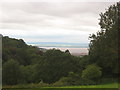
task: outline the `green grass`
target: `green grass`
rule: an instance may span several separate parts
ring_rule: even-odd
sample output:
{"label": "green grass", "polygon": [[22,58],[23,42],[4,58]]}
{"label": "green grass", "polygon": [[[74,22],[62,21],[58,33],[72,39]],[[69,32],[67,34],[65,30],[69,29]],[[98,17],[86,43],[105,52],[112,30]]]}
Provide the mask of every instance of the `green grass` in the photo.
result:
{"label": "green grass", "polygon": [[116,83],[108,83],[110,84],[97,85],[88,85],[76,86],[71,86],[59,87],[62,88],[118,88],[118,87],[120,84]]}
{"label": "green grass", "polygon": [[[117,87],[120,86],[120,82],[119,84],[117,83],[107,83],[109,84],[97,85],[87,85],[75,86],[71,86],[57,87],[41,87],[38,85],[33,84],[33,86],[28,89],[27,90],[37,90],[35,89],[40,90],[55,90],[59,89],[60,90],[64,90],[68,88],[69,89],[74,89],[72,88],[76,89],[83,88],[86,90],[87,88],[91,89],[89,88],[97,88],[95,90],[98,88],[99,89],[100,88],[105,89],[103,88],[108,88],[111,90],[113,88],[119,88]],[[12,87],[11,86],[12,89],[2,89],[5,90],[25,90],[27,89],[18,89],[20,88],[24,88],[26,87],[24,86],[29,87],[25,85],[22,86],[22,85],[17,86],[19,85]],[[13,89],[14,88],[19,88],[17,89]],[[6,86],[6,88],[10,88],[8,87]],[[31,86],[31,85],[30,84],[30,86]],[[4,88],[5,88],[5,87],[4,86]],[[30,89],[31,88],[33,89]],[[115,89],[113,89],[113,90],[114,90]],[[111,88],[111,89],[110,89],[110,88]]]}

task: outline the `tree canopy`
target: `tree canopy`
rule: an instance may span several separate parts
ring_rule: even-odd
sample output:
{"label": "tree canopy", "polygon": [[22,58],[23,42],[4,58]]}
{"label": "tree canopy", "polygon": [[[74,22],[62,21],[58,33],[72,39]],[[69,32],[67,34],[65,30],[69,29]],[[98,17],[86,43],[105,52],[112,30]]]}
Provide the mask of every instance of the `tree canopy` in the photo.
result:
{"label": "tree canopy", "polygon": [[107,9],[105,13],[101,13],[100,16],[100,20],[99,24],[101,28],[102,29],[95,34],[92,34],[90,37],[91,41],[90,42],[89,48],[90,46],[89,52],[90,58],[90,62],[93,63],[93,62],[96,63],[103,68],[103,72],[108,75],[109,72],[110,75],[117,74],[118,74],[118,49],[119,49],[118,46],[118,44],[120,41],[118,41],[118,31],[120,30],[119,26],[120,26],[119,20],[120,22],[120,14],[119,16],[120,8],[120,3],[119,2],[117,3],[118,4],[112,5]]}

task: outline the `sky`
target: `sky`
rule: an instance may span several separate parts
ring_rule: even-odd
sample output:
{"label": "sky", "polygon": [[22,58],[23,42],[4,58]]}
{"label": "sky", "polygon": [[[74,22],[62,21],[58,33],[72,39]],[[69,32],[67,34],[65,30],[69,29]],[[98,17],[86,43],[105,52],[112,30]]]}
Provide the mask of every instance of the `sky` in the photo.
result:
{"label": "sky", "polygon": [[65,2],[62,0],[58,2],[57,2],[54,0],[51,1],[53,2],[39,0],[39,2],[32,0],[24,2],[25,0],[20,2],[16,2],[13,0],[13,2],[8,2],[10,1],[4,0],[7,2],[0,2],[0,34],[2,34],[5,36],[7,36],[15,38],[22,39],[26,42],[60,42],[79,43],[89,43],[89,39],[88,38],[90,34],[97,32],[100,28],[98,24],[99,22],[100,16],[98,15],[102,12],[105,12],[105,9],[107,9],[109,5],[113,4],[115,2],[82,2],[74,1],[70,2],[70,1]]}

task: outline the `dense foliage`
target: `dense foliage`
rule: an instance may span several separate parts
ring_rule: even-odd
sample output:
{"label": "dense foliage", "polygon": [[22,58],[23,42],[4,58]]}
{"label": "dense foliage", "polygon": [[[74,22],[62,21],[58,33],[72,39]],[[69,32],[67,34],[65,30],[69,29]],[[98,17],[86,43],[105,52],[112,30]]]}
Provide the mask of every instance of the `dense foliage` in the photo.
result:
{"label": "dense foliage", "polygon": [[[15,84],[19,83],[21,79],[21,72],[19,64],[17,61],[10,59],[12,60],[10,60],[6,62],[5,63],[3,67],[3,72],[4,70],[3,75],[3,82],[4,82],[9,85],[10,84],[14,85]],[[8,79],[9,79],[9,80],[8,81]]]}
{"label": "dense foliage", "polygon": [[[64,52],[60,51],[61,50],[54,49],[48,50],[45,52],[40,51],[38,47],[31,46],[27,45],[24,41],[20,39],[21,40],[10,38],[5,36],[4,38],[3,36],[3,84],[14,85],[12,84],[25,83],[38,83],[42,82],[49,83],[53,83],[57,81],[61,78],[67,76],[69,72],[79,72],[80,68],[79,67],[79,62],[80,58],[76,57],[71,55],[68,50]],[[20,78],[19,76],[20,74]]]}
{"label": "dense foliage", "polygon": [[63,52],[59,50],[54,49],[50,50],[49,50],[44,53],[43,60],[40,60],[42,61],[38,63],[36,70],[38,73],[37,73],[38,75],[36,76],[38,81],[40,81],[41,78],[44,82],[49,83],[53,83],[59,80],[61,77],[66,76],[67,76],[69,72],[74,71],[72,72],[76,72],[78,69],[77,61],[75,60],[74,56],[72,56],[68,53]]}
{"label": "dense foliage", "polygon": [[21,39],[17,40],[19,39],[16,39],[10,38],[6,36],[2,38],[4,39],[1,41],[3,41],[2,45],[3,43],[2,47],[3,45],[3,54],[2,52],[3,63],[7,61],[7,60],[14,59],[18,61],[20,65],[28,65],[35,61],[34,59],[38,59],[36,58],[38,57],[43,53],[40,53],[39,48],[33,46],[29,46]]}
{"label": "dense foliage", "polygon": [[97,81],[102,75],[103,79],[105,77],[111,77],[111,78],[115,77],[119,74],[118,69],[118,50],[120,50],[119,46],[118,48],[118,43],[120,43],[120,41],[118,41],[118,35],[120,17],[119,13],[120,11],[120,3],[118,3],[115,5],[110,6],[108,10],[107,9],[105,13],[100,13],[100,21],[99,23],[101,27],[101,29],[96,35],[94,34],[91,35],[90,38],[91,39],[90,44],[89,55],[88,55],[81,57],[72,56],[69,51],[68,49],[64,52],[63,52],[57,49],[52,49],[48,50],[45,52],[41,51],[38,47],[28,45],[21,39],[16,39],[10,38],[6,36],[3,36],[3,55],[2,53],[3,61],[3,85],[27,84],[34,83],[44,85],[46,85],[51,84],[55,86],[74,85],[94,84],[98,83]]}
{"label": "dense foliage", "polygon": [[85,70],[83,70],[82,74],[82,78],[84,78],[92,80],[99,79],[97,78],[101,77],[102,73],[100,69],[102,69],[96,65],[92,64],[93,65],[88,65]]}
{"label": "dense foliage", "polygon": [[120,10],[120,2],[115,5],[111,5],[108,10],[107,9],[105,13],[101,13],[100,16],[100,20],[99,24],[101,28],[101,30],[96,33],[98,34],[92,34],[90,37],[91,41],[90,42],[90,48],[89,52],[90,56],[90,62],[93,63],[93,62],[98,64],[98,65],[104,69],[102,69],[105,76],[106,74],[108,77],[108,74],[112,76],[114,75],[118,75],[118,62],[119,64],[118,57],[118,50],[120,50],[119,46],[118,48],[118,43],[120,43],[120,41],[118,41],[118,31],[120,30],[119,26],[120,28],[120,14],[119,16]]}

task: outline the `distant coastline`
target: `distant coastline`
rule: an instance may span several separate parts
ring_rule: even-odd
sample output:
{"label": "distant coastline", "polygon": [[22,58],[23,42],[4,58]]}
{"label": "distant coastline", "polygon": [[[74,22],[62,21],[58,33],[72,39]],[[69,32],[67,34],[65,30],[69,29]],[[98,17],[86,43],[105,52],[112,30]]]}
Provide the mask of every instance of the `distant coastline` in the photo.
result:
{"label": "distant coastline", "polygon": [[88,55],[88,51],[89,47],[88,48],[88,43],[71,43],[57,42],[31,42],[27,43],[27,44],[35,46],[38,46],[41,50],[46,51],[46,50],[55,48],[56,49],[60,49],[62,51],[69,50],[72,55],[79,56]]}
{"label": "distant coastline", "polygon": [[54,47],[41,47],[39,48],[47,49],[47,50],[55,48],[55,49],[60,49],[62,51],[69,50],[72,55],[77,56],[81,56],[88,55],[88,48],[70,48],[64,47],[60,48],[62,47],[56,47],[58,48]]}

